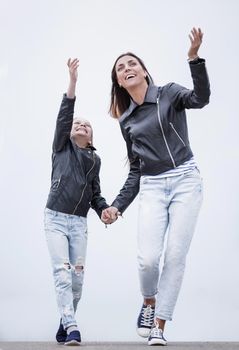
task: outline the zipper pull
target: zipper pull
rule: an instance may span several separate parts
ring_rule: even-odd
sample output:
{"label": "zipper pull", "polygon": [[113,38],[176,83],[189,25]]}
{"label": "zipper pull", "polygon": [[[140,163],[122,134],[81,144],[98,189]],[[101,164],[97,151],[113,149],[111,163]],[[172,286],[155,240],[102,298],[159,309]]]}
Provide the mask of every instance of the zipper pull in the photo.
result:
{"label": "zipper pull", "polygon": [[59,187],[61,180],[61,176],[58,180],[58,182],[57,189]]}

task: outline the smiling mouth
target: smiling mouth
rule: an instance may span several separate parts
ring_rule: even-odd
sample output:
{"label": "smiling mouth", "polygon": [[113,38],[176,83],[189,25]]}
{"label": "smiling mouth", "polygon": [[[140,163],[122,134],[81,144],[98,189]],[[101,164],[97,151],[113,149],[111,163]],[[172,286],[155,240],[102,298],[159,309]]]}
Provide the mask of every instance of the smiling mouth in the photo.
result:
{"label": "smiling mouth", "polygon": [[78,128],[77,127],[76,132],[81,131],[85,131],[83,132],[87,133],[87,130],[83,128]]}
{"label": "smiling mouth", "polygon": [[137,75],[133,74],[130,74],[126,76],[125,80],[128,80],[133,78]]}

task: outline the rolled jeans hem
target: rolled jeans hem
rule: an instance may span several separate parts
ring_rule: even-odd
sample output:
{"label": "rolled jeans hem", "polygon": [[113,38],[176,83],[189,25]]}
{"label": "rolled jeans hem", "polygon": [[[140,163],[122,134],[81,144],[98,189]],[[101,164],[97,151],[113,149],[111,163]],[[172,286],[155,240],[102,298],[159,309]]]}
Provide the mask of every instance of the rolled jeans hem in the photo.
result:
{"label": "rolled jeans hem", "polygon": [[150,295],[143,295],[144,300],[145,299],[149,299],[154,298],[157,294],[158,293],[157,290],[154,294]]}
{"label": "rolled jeans hem", "polygon": [[63,324],[65,330],[68,330],[66,329],[72,326],[76,326],[77,328],[77,326],[76,322],[71,323],[73,322],[68,322],[70,323]]}
{"label": "rolled jeans hem", "polygon": [[159,318],[160,320],[171,321],[172,321],[172,317],[160,315],[159,316],[158,314],[154,316],[154,320],[156,320],[156,318]]}

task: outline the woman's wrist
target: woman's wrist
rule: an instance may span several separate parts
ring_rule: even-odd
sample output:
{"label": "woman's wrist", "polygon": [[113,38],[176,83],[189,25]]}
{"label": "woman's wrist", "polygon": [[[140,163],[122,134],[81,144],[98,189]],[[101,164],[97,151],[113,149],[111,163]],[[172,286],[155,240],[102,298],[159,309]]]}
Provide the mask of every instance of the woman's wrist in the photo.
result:
{"label": "woman's wrist", "polygon": [[187,62],[188,60],[188,62],[195,61],[200,58],[199,57],[198,55],[192,55],[188,56]]}

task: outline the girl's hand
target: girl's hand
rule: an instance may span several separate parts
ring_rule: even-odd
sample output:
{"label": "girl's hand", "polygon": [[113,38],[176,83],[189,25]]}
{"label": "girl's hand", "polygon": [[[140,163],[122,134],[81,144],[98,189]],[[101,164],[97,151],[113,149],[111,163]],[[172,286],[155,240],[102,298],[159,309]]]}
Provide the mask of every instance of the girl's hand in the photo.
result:
{"label": "girl's hand", "polygon": [[78,77],[78,72],[77,70],[79,66],[79,60],[76,58],[73,59],[69,58],[67,62],[68,67],[69,69],[69,73],[71,82],[76,82]]}
{"label": "girl's hand", "polygon": [[118,209],[112,206],[107,208],[102,211],[101,220],[106,224],[111,224],[115,222],[121,214],[118,210]]}
{"label": "girl's hand", "polygon": [[202,43],[203,34],[200,28],[196,29],[195,27],[191,30],[191,34],[189,34],[189,38],[191,42],[191,45],[188,52],[188,56],[189,60],[192,60],[198,57],[198,51]]}

